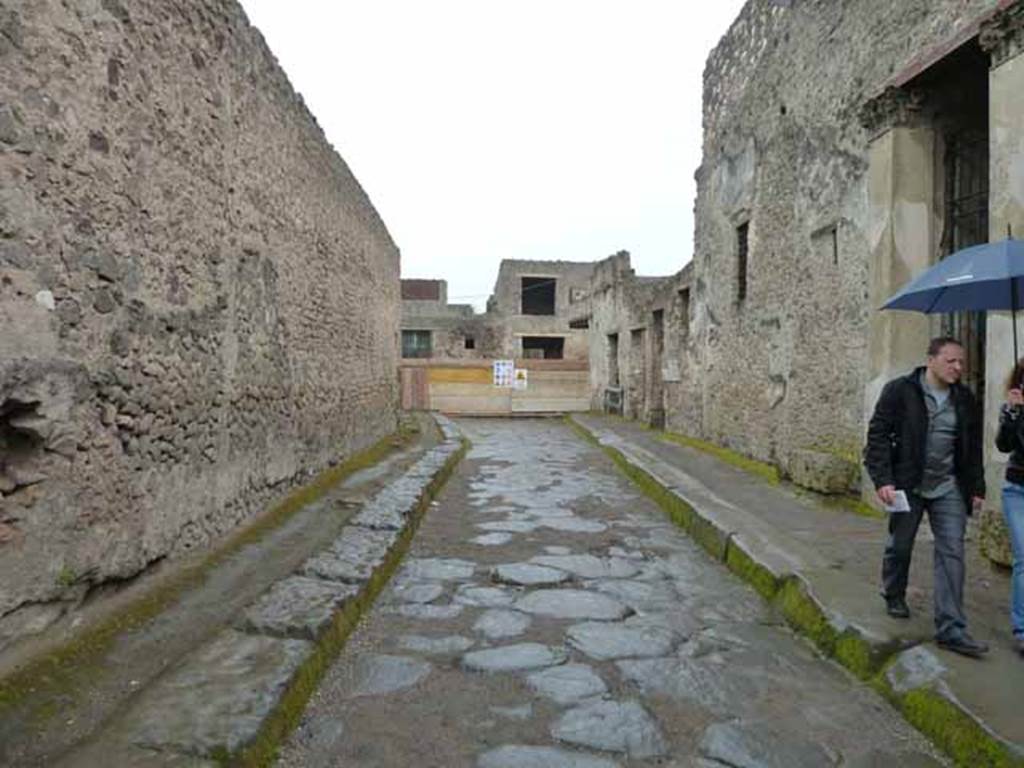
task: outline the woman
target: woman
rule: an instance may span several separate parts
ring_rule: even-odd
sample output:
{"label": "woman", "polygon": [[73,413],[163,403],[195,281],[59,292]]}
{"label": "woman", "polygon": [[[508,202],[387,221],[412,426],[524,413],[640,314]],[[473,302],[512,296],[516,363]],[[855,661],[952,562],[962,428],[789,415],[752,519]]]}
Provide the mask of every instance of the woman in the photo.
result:
{"label": "woman", "polygon": [[1015,367],[1007,382],[1007,402],[1002,406],[996,444],[999,451],[1010,453],[1002,494],[1002,506],[1011,540],[1013,560],[1011,590],[1011,623],[1017,652],[1024,655],[1024,357]]}

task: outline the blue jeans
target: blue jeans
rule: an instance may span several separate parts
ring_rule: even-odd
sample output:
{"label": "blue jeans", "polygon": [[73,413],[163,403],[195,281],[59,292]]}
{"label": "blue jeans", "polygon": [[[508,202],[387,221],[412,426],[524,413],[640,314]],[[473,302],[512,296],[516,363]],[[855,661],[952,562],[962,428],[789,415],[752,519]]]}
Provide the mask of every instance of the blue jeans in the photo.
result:
{"label": "blue jeans", "polygon": [[1014,636],[1024,639],[1024,485],[1006,482],[1002,490],[1002,508],[1010,536],[1013,558],[1011,589],[1011,624]]}
{"label": "blue jeans", "polygon": [[934,538],[934,586],[933,590],[935,635],[936,639],[949,640],[960,638],[968,627],[963,608],[964,572],[964,543],[966,524],[966,508],[959,489],[955,488],[945,495],[934,499],[926,499],[912,492],[907,494],[911,509],[908,513],[889,513],[889,535],[883,558],[882,581],[883,593],[887,598],[904,596],[907,586],[914,540],[923,514],[927,511]]}

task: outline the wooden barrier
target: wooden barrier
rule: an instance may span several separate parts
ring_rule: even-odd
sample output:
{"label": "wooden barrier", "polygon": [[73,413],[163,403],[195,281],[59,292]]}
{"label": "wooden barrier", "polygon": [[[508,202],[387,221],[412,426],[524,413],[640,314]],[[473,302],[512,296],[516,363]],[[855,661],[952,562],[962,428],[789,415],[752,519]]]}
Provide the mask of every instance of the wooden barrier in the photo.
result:
{"label": "wooden barrier", "polygon": [[526,371],[526,379],[521,387],[499,387],[494,384],[493,359],[464,360],[429,358],[402,360],[400,367],[402,407],[411,410],[433,410],[451,414],[504,416],[513,415],[550,414],[590,410],[589,367],[586,361],[560,360],[515,359],[515,369]]}

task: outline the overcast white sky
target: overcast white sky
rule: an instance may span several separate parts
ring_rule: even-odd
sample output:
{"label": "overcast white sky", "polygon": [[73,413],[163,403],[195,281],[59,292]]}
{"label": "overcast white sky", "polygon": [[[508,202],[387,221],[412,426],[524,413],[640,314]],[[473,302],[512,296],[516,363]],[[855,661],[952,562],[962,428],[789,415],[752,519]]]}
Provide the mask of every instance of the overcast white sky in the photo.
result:
{"label": "overcast white sky", "polygon": [[402,276],[447,279],[450,301],[484,305],[502,258],[596,260],[626,248],[639,275],[671,274],[692,258],[694,173],[700,161],[702,71],[705,58],[743,6],[743,0],[519,0],[515,3],[481,0],[242,0],[242,4],[334,145],[363,185],[402,253]]}

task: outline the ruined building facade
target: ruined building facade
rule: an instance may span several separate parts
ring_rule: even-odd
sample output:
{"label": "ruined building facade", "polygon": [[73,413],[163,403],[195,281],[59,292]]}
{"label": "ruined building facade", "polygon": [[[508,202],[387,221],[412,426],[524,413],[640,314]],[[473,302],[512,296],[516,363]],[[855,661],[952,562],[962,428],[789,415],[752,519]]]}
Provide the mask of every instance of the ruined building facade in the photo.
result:
{"label": "ruined building facade", "polygon": [[399,320],[399,254],[381,219],[234,0],[139,0],[135,2],[20,3],[0,5],[0,618],[0,636],[42,624],[94,584],[131,577],[155,562],[218,538],[305,478],[395,430]]}
{"label": "ruined building facade", "polygon": [[[819,470],[841,485],[844,461],[854,484],[867,419],[884,381],[922,362],[928,337],[947,331],[965,339],[970,370],[967,380],[985,401],[990,522],[1004,459],[993,450],[991,438],[1004,379],[1012,362],[1007,319],[1000,314],[935,317],[876,311],[883,301],[914,275],[960,247],[1005,237],[1008,225],[1024,234],[1024,55],[1024,6],[1015,0],[944,0],[831,2],[750,0],[710,57],[705,70],[703,160],[698,172],[692,325],[703,379],[690,431],[798,474]],[[989,555],[1001,556],[992,540]]]}
{"label": "ruined building facade", "polygon": [[586,314],[587,299],[594,262],[579,262],[505,259],[501,262],[493,291],[488,300],[486,313],[475,314],[471,305],[447,303],[447,282],[440,280],[402,279],[402,353],[404,358],[480,359],[497,358],[586,360],[589,351],[586,327],[575,323],[574,319]]}

